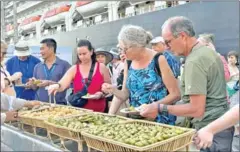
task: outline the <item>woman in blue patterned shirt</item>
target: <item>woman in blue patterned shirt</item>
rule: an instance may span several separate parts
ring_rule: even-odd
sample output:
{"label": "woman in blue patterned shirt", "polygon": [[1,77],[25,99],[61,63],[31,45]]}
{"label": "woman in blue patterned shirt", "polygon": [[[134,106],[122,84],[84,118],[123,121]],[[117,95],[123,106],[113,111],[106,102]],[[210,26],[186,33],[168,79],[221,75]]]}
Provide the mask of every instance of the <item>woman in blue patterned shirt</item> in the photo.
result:
{"label": "woman in blue patterned shirt", "polygon": [[[131,106],[138,107],[144,104],[149,104],[154,102],[158,102],[164,104],[175,104],[171,101],[176,101],[180,99],[180,92],[178,87],[177,80],[174,75],[164,55],[160,55],[157,60],[153,60],[157,53],[152,50],[147,48],[147,46],[152,39],[152,35],[139,26],[128,25],[123,27],[120,32],[118,37],[119,45],[119,50],[126,54],[127,60],[131,60],[131,64],[128,66],[127,62],[125,62],[124,73],[124,78],[122,90],[119,90],[111,85],[106,83],[102,85],[102,90],[107,93],[111,93],[115,95],[111,106],[109,112],[111,114],[115,114],[119,108],[122,103],[128,99]],[[161,114],[156,117],[155,121],[167,124],[171,124],[174,125],[176,120],[175,116],[167,114]],[[156,70],[156,65],[159,65],[160,75]]]}

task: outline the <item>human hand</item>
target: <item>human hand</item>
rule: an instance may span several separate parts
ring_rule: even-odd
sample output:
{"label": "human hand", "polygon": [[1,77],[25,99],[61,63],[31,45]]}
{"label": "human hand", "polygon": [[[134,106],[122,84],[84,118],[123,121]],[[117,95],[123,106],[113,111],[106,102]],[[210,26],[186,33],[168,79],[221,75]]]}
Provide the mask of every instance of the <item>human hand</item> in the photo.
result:
{"label": "human hand", "polygon": [[194,138],[194,144],[196,145],[197,149],[205,149],[209,147],[211,147],[213,139],[213,135],[214,136],[212,132],[205,127],[201,129],[197,132],[197,133]]}
{"label": "human hand", "polygon": [[19,80],[22,76],[22,73],[20,72],[15,72],[10,78],[11,82]]}
{"label": "human hand", "polygon": [[31,89],[36,88],[36,85],[34,83],[36,80],[36,78],[32,77],[34,78],[29,78],[26,84],[26,88],[25,86],[26,89]]}
{"label": "human hand", "polygon": [[14,121],[16,121],[18,117],[18,113],[15,111],[9,111],[5,113],[6,115],[6,117],[5,122]]}
{"label": "human hand", "polygon": [[107,83],[104,83],[102,86],[102,91],[107,94],[113,94],[113,90],[116,88],[112,85]]}
{"label": "human hand", "polygon": [[96,92],[95,94],[91,95],[91,96],[90,100],[91,99],[97,100],[102,98],[103,97],[103,93],[101,92]]}
{"label": "human hand", "polygon": [[51,95],[49,94],[54,94],[54,95],[59,91],[60,85],[58,84],[53,84],[45,88],[48,90],[48,94]]}
{"label": "human hand", "polygon": [[158,111],[158,103],[155,102],[147,105],[142,105],[140,108],[140,115],[144,117],[149,118],[155,119],[157,116],[159,112]]}

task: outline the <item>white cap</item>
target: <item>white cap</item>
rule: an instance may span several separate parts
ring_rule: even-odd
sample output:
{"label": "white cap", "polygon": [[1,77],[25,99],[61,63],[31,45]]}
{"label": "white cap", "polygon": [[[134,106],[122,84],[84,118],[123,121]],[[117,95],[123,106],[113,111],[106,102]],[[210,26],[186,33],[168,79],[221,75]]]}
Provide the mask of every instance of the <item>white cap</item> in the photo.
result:
{"label": "white cap", "polygon": [[29,47],[27,42],[25,41],[22,41],[18,42],[15,46],[14,55],[17,56],[21,56],[19,57],[23,56],[27,56],[31,55],[31,51],[30,47]]}
{"label": "white cap", "polygon": [[149,42],[152,44],[155,44],[161,42],[165,44],[164,39],[163,38],[159,36],[160,37],[154,37],[156,38],[152,39],[153,40]]}

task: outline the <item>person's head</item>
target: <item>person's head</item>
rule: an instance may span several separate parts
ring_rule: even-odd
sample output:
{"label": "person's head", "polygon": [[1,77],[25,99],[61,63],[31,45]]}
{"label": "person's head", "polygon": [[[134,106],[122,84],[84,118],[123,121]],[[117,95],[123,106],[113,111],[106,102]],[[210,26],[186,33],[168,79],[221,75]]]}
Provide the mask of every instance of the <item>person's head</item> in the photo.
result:
{"label": "person's head", "polygon": [[165,43],[169,50],[173,51],[174,53],[175,54],[180,56],[182,55],[186,56],[191,49],[192,47],[196,42],[195,33],[194,29],[193,24],[188,18],[181,16],[178,16],[170,18],[163,24],[162,29],[162,36],[164,39]]}
{"label": "person's head", "polygon": [[98,48],[98,50],[97,48],[95,52],[96,54],[96,60],[100,63],[102,63],[106,65],[112,61],[113,60],[113,56],[110,52],[106,51],[102,48]]}
{"label": "person's head", "polygon": [[238,56],[239,58],[238,52],[234,51],[230,51],[228,54],[228,63],[232,65],[239,65]]}
{"label": "person's head", "polygon": [[94,49],[90,41],[86,40],[81,40],[78,42],[77,49],[77,56],[78,56],[76,64],[84,64],[88,63],[92,61],[92,62],[96,62],[96,55],[94,51]]}
{"label": "person's head", "polygon": [[54,39],[50,38],[46,38],[48,39],[44,39],[40,42],[41,44],[40,50],[40,54],[41,54],[43,59],[45,60],[52,56],[56,54],[57,44],[57,43]]}
{"label": "person's head", "polygon": [[18,42],[15,46],[14,55],[18,57],[19,60],[23,61],[27,59],[30,54],[31,56],[31,51],[30,47],[29,47],[27,42],[25,41],[22,41]]}
{"label": "person's head", "polygon": [[149,32],[148,32],[141,27],[132,25],[125,25],[127,26],[123,26],[118,36],[119,52],[121,52],[123,51],[125,55],[126,54],[127,59],[132,60],[136,59],[142,51],[146,49],[146,47],[152,39],[153,35]]}
{"label": "person's head", "polygon": [[163,38],[159,36],[160,37],[156,37],[150,42],[152,45],[152,49],[156,51],[157,52],[164,52],[162,51],[166,50],[166,48],[165,43]]}
{"label": "person's head", "polygon": [[1,53],[0,59],[2,63],[3,59],[4,61],[5,54],[6,56],[8,46],[7,45],[5,41],[1,40],[1,51],[0,49]]}
{"label": "person's head", "polygon": [[118,52],[118,49],[116,48],[111,48],[110,52],[113,56],[113,58],[112,63],[116,63],[120,61],[120,59],[121,61],[120,56]]}
{"label": "person's head", "polygon": [[216,51],[214,44],[214,35],[210,33],[203,33],[205,34],[200,34],[198,40],[200,43],[206,46],[215,51]]}

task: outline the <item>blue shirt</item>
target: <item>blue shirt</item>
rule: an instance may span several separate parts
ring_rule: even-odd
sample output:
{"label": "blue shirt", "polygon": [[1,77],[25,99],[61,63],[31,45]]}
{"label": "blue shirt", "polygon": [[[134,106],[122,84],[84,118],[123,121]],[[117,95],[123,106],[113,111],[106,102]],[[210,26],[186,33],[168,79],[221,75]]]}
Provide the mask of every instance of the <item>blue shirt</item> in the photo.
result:
{"label": "blue shirt", "polygon": [[[130,105],[134,107],[138,107],[142,105],[143,104],[149,104],[160,100],[167,96],[168,92],[166,87],[164,84],[162,79],[155,70],[155,62],[153,59],[146,69],[135,70],[130,66],[129,71],[128,69],[127,87],[130,93],[130,98],[129,96],[130,104]],[[167,60],[168,63],[175,77],[177,77],[180,73],[180,64],[175,58],[173,55],[166,51],[163,54]],[[159,114],[156,119],[155,121],[158,122],[167,124],[174,125],[176,120],[176,116],[169,114]]]}
{"label": "blue shirt", "polygon": [[164,51],[163,54],[167,61],[176,79],[177,78],[180,76],[180,68],[181,64],[180,63],[173,54],[172,54],[168,51]]}
{"label": "blue shirt", "polygon": [[[12,75],[16,72],[21,72],[23,76],[22,77],[22,83],[25,84],[28,80],[28,79],[33,77],[33,72],[34,68],[40,61],[39,59],[35,57],[30,55],[25,61],[23,61],[19,60],[17,56],[10,58],[6,63],[6,68],[8,72]],[[15,85],[14,89],[15,88],[17,98],[20,98],[28,100],[34,100],[35,98],[35,91],[31,89],[26,89],[22,87],[16,87]]]}
{"label": "blue shirt", "polygon": [[[56,82],[58,82],[64,75],[71,66],[68,62],[57,57],[56,56],[56,60],[51,69],[48,69],[46,64],[42,62],[36,65],[34,69],[33,77],[34,77],[37,79],[44,80],[48,80]],[[41,101],[45,102],[49,102],[49,96],[47,90],[44,88],[39,88],[36,93],[35,99]],[[55,98],[57,103],[60,104],[67,104],[67,102],[65,98],[66,96],[66,89],[65,91],[57,93]],[[54,101],[52,96],[52,102]]]}

